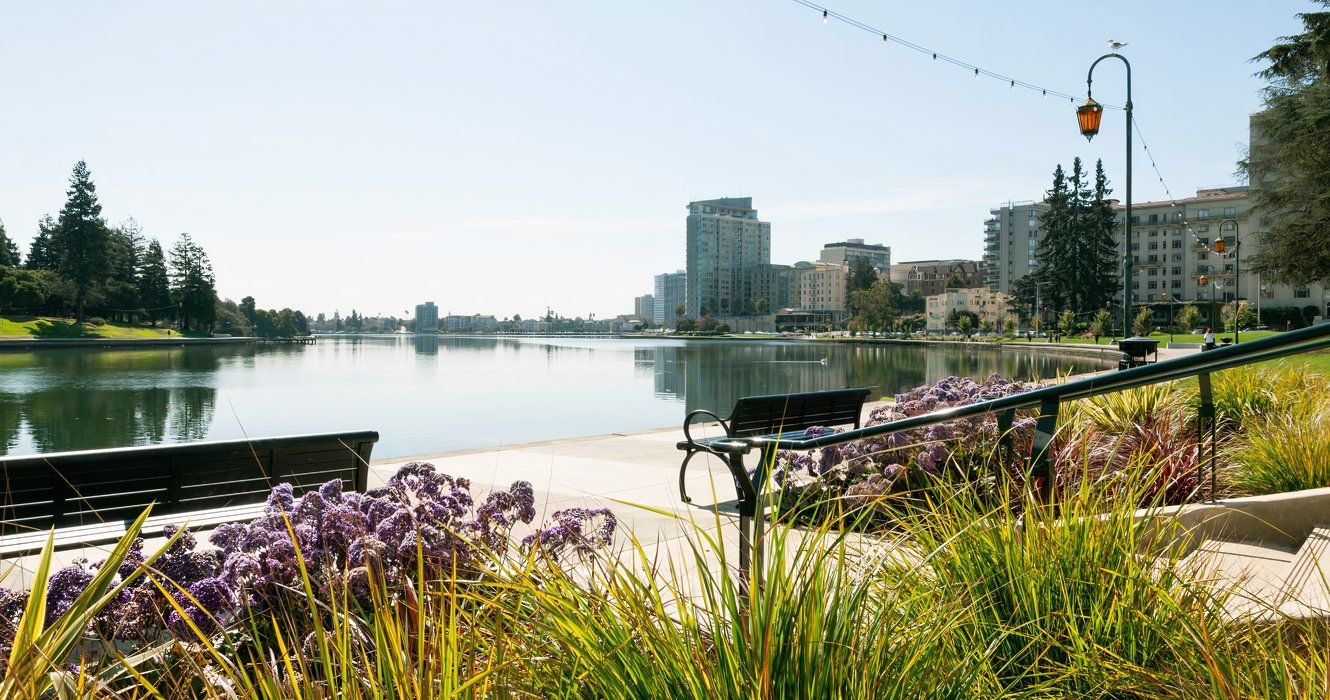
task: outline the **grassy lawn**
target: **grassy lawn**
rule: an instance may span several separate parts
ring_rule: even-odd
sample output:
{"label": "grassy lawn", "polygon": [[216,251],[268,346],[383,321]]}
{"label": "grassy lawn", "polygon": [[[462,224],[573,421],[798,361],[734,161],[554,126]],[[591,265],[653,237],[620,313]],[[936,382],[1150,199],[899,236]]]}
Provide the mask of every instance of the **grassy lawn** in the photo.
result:
{"label": "grassy lawn", "polygon": [[[42,338],[62,339],[81,338],[159,338],[168,337],[168,329],[145,326],[114,324],[93,325],[89,323],[77,324],[73,319],[63,318],[22,316],[0,317],[0,340],[19,338],[27,339]],[[201,337],[205,334],[190,332],[182,334],[171,331],[172,336]]]}
{"label": "grassy lawn", "polygon": [[[1187,334],[1179,333],[1171,335],[1172,341],[1180,343],[1203,343],[1203,334]],[[1243,331],[1241,335],[1241,341],[1253,340],[1277,334],[1277,331]],[[1059,342],[1065,343],[1094,344],[1094,339],[1088,338],[1065,336]],[[1170,341],[1170,334],[1155,332],[1148,336],[1161,342],[1161,346]],[[1232,338],[1234,333],[1229,332],[1215,333],[1216,341],[1221,343],[1225,337]],[[1098,345],[1108,345],[1110,340],[1108,337],[1100,337]]]}

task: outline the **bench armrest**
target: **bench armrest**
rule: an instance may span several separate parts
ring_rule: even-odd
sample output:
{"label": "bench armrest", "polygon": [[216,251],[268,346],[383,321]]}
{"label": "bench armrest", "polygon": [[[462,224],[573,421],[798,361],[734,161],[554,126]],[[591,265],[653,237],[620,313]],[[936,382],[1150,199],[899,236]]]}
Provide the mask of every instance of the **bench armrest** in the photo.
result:
{"label": "bench armrest", "polygon": [[683,426],[683,430],[687,442],[695,446],[699,449],[705,449],[702,445],[698,444],[691,436],[690,431],[690,426],[695,416],[702,415],[710,416],[721,425],[728,436],[729,430],[729,426],[727,422],[709,410],[702,409],[698,409],[687,414]]}

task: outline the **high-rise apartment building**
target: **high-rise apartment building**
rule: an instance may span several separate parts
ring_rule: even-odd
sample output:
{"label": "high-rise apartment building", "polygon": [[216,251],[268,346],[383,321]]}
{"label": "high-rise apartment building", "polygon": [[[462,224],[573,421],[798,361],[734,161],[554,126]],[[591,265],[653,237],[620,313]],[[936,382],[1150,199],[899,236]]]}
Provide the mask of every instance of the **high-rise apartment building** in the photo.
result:
{"label": "high-rise apartment building", "polygon": [[862,258],[868,260],[871,266],[881,272],[886,273],[891,266],[891,258],[890,247],[882,244],[866,244],[862,238],[850,238],[843,242],[826,243],[820,254],[819,261],[834,264],[847,265],[857,258]]}
{"label": "high-rise apartment building", "polygon": [[654,321],[654,315],[655,311],[654,304],[654,294],[647,294],[645,295],[634,297],[634,316],[642,319]]}
{"label": "high-rise apartment building", "polygon": [[654,325],[665,327],[672,327],[676,319],[676,310],[679,305],[685,303],[687,284],[687,274],[683,269],[676,272],[659,274],[654,277],[653,312],[651,317]]}
{"label": "high-rise apartment building", "polygon": [[427,301],[415,307],[415,322],[414,324],[416,332],[431,332],[439,330],[439,318],[437,306],[431,301]]}
{"label": "high-rise apartment building", "polygon": [[689,203],[686,225],[686,306],[688,315],[697,317],[705,314],[726,315],[744,309],[753,299],[750,288],[752,273],[758,266],[770,263],[770,223],[759,220],[750,197],[695,201]]}
{"label": "high-rise apartment building", "polygon": [[1025,201],[1011,202],[990,210],[990,217],[985,221],[984,252],[982,263],[984,285],[996,291],[1010,293],[1015,281],[1038,268],[1036,249],[1040,239],[1039,218],[1049,207],[1042,202]]}

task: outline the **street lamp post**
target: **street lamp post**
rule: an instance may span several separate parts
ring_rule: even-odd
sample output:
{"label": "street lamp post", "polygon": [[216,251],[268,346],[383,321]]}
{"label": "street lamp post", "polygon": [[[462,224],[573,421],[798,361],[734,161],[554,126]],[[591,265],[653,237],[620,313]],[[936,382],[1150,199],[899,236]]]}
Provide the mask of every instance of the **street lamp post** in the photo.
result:
{"label": "street lamp post", "polygon": [[1168,303],[1169,317],[1169,325],[1170,345],[1174,342],[1174,323],[1173,300],[1166,291],[1162,295],[1164,301]]}
{"label": "street lamp post", "polygon": [[1036,288],[1035,310],[1035,316],[1034,320],[1035,324],[1035,334],[1036,338],[1039,337],[1041,326],[1042,311],[1041,300],[1041,287],[1043,282],[1037,280],[1035,284]]}
{"label": "street lamp post", "polygon": [[1234,252],[1234,317],[1235,323],[1234,340],[1235,344],[1240,342],[1240,317],[1238,313],[1241,309],[1240,282],[1240,236],[1239,225],[1236,219],[1231,218],[1218,222],[1218,239],[1215,243],[1217,252],[1225,253],[1226,244],[1223,238],[1224,225],[1231,222],[1235,233]]}
{"label": "street lamp post", "polygon": [[1100,62],[1110,57],[1120,59],[1126,68],[1126,100],[1125,104],[1126,124],[1126,177],[1124,239],[1123,304],[1123,330],[1130,328],[1132,295],[1131,282],[1131,270],[1133,259],[1131,248],[1132,238],[1132,150],[1133,106],[1131,96],[1131,65],[1123,55],[1112,53],[1100,57],[1092,63],[1087,75],[1087,101],[1077,109],[1078,120],[1081,132],[1088,140],[1098,133],[1103,110],[1103,106],[1092,99],[1091,92],[1093,71]]}
{"label": "street lamp post", "polygon": [[[1217,310],[1216,301],[1215,297],[1218,291],[1218,284],[1215,280],[1209,291],[1210,301],[1210,316],[1208,325],[1212,328],[1220,325]],[[1203,274],[1198,278],[1199,288],[1204,288],[1212,283],[1208,276]],[[1213,266],[1206,265],[1208,271],[1213,272]]]}

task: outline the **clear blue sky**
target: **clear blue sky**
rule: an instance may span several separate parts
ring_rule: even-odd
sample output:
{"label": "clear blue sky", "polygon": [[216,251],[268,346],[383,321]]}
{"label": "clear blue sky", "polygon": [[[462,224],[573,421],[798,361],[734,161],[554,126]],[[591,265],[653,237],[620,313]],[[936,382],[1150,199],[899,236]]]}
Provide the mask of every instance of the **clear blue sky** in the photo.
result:
{"label": "clear blue sky", "polygon": [[[255,296],[261,306],[397,314],[428,298],[452,313],[534,314],[549,305],[567,315],[631,313],[632,296],[650,291],[652,274],[683,266],[686,201],[749,194],[772,228],[774,261],[813,259],[824,242],[855,236],[892,245],[895,260],[979,255],[987,210],[1003,201],[1040,198],[1055,163],[1102,157],[1120,195],[1123,182],[1122,114],[1108,112],[1101,135],[1089,144],[1076,131],[1071,105],[981,78],[846,27],[787,0],[604,1],[600,2],[339,3],[333,2],[35,2],[8,5],[0,16],[0,217],[25,246],[42,214],[58,212],[73,162],[87,159],[111,222],[130,216],[165,243],[187,230],[210,252],[224,297]],[[842,0],[829,7],[967,61],[1066,92],[1083,95],[1085,71],[1110,37],[1130,42],[1138,122],[1176,196],[1232,181],[1261,85],[1247,59],[1298,28],[1294,13],[1308,9],[1306,2],[881,2]],[[1117,62],[1097,69],[1095,97],[1120,104],[1124,82]],[[1136,200],[1163,199],[1163,190],[1138,149]]]}

